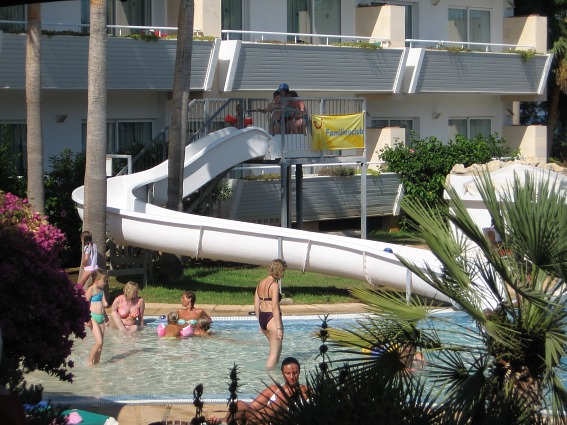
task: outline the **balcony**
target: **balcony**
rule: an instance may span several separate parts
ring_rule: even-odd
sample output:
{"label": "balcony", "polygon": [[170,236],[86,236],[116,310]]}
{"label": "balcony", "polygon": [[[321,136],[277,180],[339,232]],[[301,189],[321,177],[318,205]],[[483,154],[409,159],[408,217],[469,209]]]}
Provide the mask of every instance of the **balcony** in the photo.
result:
{"label": "balcony", "polygon": [[543,94],[552,59],[552,55],[542,54],[529,54],[523,56],[517,52],[504,53],[439,50],[428,50],[419,48],[412,51],[415,65],[409,93],[478,93],[512,95],[538,95]]}
{"label": "balcony", "polygon": [[229,63],[221,64],[221,69],[226,69],[226,78],[223,91],[272,90],[277,86],[277,82],[286,81],[297,91],[360,92],[364,93],[379,92],[395,93],[399,91],[399,81],[403,66],[405,55],[404,49],[384,49],[370,50],[362,48],[305,45],[289,45],[231,42],[223,42],[222,52],[230,51],[231,59]]}
{"label": "balcony", "polygon": [[[157,42],[147,42],[125,37],[109,37],[107,44],[107,89],[172,90],[177,40],[161,39]],[[89,38],[85,36],[54,35],[50,37],[43,36],[41,41],[42,85],[43,89],[87,89],[88,49]],[[9,89],[25,89],[25,66],[26,38],[25,34],[3,34],[3,41],[0,47],[0,88]],[[191,90],[211,90],[213,75],[209,75],[209,66],[216,66],[219,42],[195,41],[193,45],[192,59]]]}
{"label": "balcony", "polygon": [[[476,93],[525,96],[542,95],[552,60],[551,55],[538,53],[528,57],[535,48],[529,45],[482,43],[469,43],[429,40],[404,40],[407,47],[393,48],[393,40],[373,34],[369,36],[357,36],[246,31],[222,31],[227,40],[204,41],[194,40],[190,90],[219,93],[212,80],[218,75],[218,89],[223,93],[254,92],[272,92],[282,80],[301,93],[305,92],[354,95],[412,93]],[[108,40],[108,89],[172,90],[177,40],[163,39],[153,42],[110,36]],[[47,89],[87,89],[88,37],[60,35],[42,38],[42,86]],[[25,89],[25,34],[5,34],[0,49],[0,88]],[[508,20],[513,41],[526,42],[541,32],[541,19]],[[306,44],[304,39],[323,44]],[[232,40],[235,35],[248,41]],[[284,42],[275,42],[274,37],[280,37]],[[334,41],[350,46],[333,45]]]}

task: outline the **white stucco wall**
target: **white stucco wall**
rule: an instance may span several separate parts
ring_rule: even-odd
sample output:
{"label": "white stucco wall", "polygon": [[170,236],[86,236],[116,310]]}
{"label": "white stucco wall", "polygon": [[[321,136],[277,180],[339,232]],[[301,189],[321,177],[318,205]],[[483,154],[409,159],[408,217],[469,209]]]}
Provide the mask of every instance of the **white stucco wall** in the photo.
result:
{"label": "white stucco wall", "polygon": [[424,2],[420,2],[417,8],[418,26],[418,32],[413,38],[437,40],[448,40],[448,8],[468,7],[491,10],[491,43],[502,43],[503,36],[502,31],[504,15],[509,16],[509,9],[505,0],[452,0],[449,2],[440,0],[437,5],[433,5],[430,1]]}
{"label": "white stucco wall", "polygon": [[[500,96],[462,95],[458,94],[450,95],[427,95],[415,94],[408,95],[377,96],[367,97],[367,110],[371,118],[414,118],[414,128],[423,137],[434,136],[443,141],[448,142],[448,118],[458,118],[471,117],[492,119],[492,132],[498,132],[502,135],[502,108]],[[437,114],[441,114],[436,119]]]}
{"label": "white stucco wall", "polygon": [[[44,169],[49,170],[49,158],[59,154],[64,148],[68,148],[77,153],[83,149],[81,137],[81,126],[87,116],[87,98],[86,92],[72,91],[43,91],[42,96],[44,155]],[[108,97],[107,120],[145,121],[150,120],[152,124],[153,136],[170,123],[170,103],[163,92],[120,91],[110,91]],[[13,91],[6,91],[2,93],[2,102],[0,102],[0,121],[19,122],[26,123],[26,107],[23,92],[18,94]],[[63,123],[56,122],[56,115],[68,115]]]}

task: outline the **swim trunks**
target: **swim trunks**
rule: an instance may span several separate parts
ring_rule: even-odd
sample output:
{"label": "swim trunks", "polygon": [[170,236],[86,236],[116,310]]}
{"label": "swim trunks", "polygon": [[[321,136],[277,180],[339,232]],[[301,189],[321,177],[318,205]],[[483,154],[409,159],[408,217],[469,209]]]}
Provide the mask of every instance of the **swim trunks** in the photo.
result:
{"label": "swim trunks", "polygon": [[100,324],[104,323],[105,319],[105,317],[103,314],[99,314],[93,313],[91,311],[91,317],[96,323]]}
{"label": "swim trunks", "polygon": [[270,310],[270,312],[264,312],[260,311],[259,313],[259,317],[258,317],[260,328],[263,330],[267,330],[267,325],[269,321],[273,318],[273,314]]}

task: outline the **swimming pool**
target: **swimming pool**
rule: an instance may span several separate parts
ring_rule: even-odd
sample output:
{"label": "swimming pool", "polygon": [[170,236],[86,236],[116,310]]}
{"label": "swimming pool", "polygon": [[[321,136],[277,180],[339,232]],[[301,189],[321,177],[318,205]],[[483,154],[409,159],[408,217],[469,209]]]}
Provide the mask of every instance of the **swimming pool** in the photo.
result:
{"label": "swimming pool", "polygon": [[[96,405],[117,403],[140,404],[161,404],[192,403],[194,386],[202,383],[204,387],[203,399],[208,402],[225,402],[228,395],[229,373],[234,364],[238,365],[239,397],[244,400],[251,399],[268,384],[273,382],[265,367],[269,349],[265,337],[259,332],[256,317],[213,318],[214,336],[179,339],[158,338],[156,332],[158,317],[147,317],[148,326],[134,335],[123,335],[113,329],[107,330],[100,364],[92,368],[85,364],[94,339],[89,331],[85,339],[76,341],[71,358],[75,362],[73,383],[62,382],[43,373],[36,372],[25,377],[29,384],[42,384],[44,388],[44,398],[58,403],[78,405]],[[322,322],[319,316],[284,316],[285,334],[282,357],[295,356],[302,365],[301,381],[305,381],[306,373],[314,371],[321,359],[318,355],[321,341],[314,336]],[[474,325],[466,314],[449,310],[434,313],[447,319],[444,325],[437,323],[438,334],[442,340],[474,346],[479,343],[472,335]],[[352,327],[361,315],[332,315],[329,323],[333,328]],[[338,353],[331,349],[329,354],[334,363],[348,355]],[[457,325],[471,330],[470,334],[454,333]],[[273,378],[281,382],[279,370],[274,372]],[[561,377],[563,382],[567,381],[564,372]]]}
{"label": "swimming pool", "polygon": [[[266,338],[259,332],[257,318],[249,317],[213,318],[213,336],[178,339],[158,338],[156,333],[157,317],[146,318],[148,326],[138,333],[131,335],[123,335],[112,329],[107,330],[100,364],[91,368],[85,364],[94,340],[89,330],[85,339],[76,341],[70,358],[75,362],[73,383],[62,382],[44,373],[32,373],[27,379],[30,384],[42,384],[44,388],[44,398],[63,403],[74,403],[103,404],[107,402],[150,403],[171,403],[192,401],[194,387],[200,383],[204,384],[203,400],[226,400],[228,393],[229,373],[234,364],[238,364],[239,394],[242,399],[252,398],[267,385],[273,382],[265,367],[269,349]],[[281,360],[289,355],[298,358],[302,366],[302,378],[321,361],[320,357],[316,359],[321,341],[313,336],[323,321],[317,316],[284,317],[285,335]],[[351,324],[362,315],[332,315],[330,323],[334,328]],[[281,376],[278,369],[273,376],[280,382]],[[337,360],[338,356],[332,355],[332,360]]]}

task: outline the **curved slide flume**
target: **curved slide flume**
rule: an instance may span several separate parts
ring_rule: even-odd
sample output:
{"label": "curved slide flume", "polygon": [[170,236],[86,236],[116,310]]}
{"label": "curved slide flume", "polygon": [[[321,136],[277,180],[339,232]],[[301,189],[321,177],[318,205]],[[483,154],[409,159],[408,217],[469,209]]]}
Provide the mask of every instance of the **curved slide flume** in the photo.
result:
{"label": "curved slide flume", "polygon": [[[407,270],[394,254],[383,250],[387,248],[416,264],[435,266],[439,262],[431,252],[416,248],[339,236],[181,213],[163,208],[167,195],[167,161],[151,169],[130,175],[108,178],[107,207],[107,230],[110,238],[116,242],[147,249],[187,256],[264,265],[281,255],[292,269],[365,280],[376,285],[385,285],[402,290],[406,288]],[[244,161],[265,156],[273,146],[273,141],[267,133],[257,128],[248,128],[241,130],[226,128],[213,133],[191,144],[186,148],[183,192],[185,197],[223,172]],[[443,301],[449,301],[445,296],[414,275],[412,279],[413,293]],[[82,217],[84,197],[84,186],[75,190],[72,195]]]}

